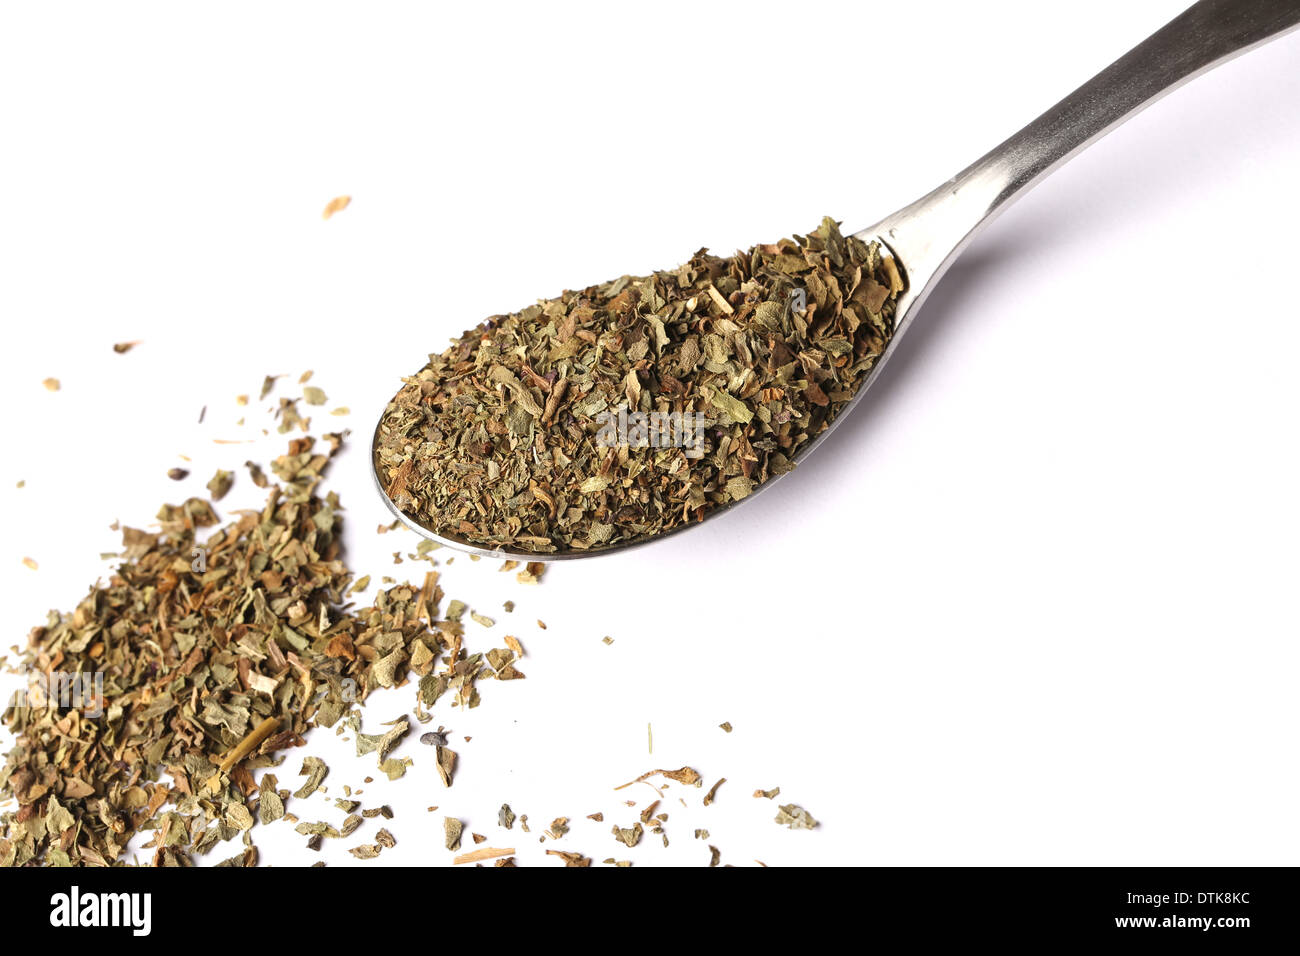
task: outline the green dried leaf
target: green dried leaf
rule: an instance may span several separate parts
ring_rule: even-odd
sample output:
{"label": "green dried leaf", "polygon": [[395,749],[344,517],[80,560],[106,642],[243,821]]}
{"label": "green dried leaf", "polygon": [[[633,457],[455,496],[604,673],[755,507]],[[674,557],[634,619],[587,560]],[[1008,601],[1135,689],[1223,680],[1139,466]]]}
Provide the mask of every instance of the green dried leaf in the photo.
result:
{"label": "green dried leaf", "polygon": [[292,795],[296,798],[304,799],[316,791],[328,774],[329,769],[322,759],[313,756],[309,756],[304,759],[299,775],[308,777],[307,781]]}
{"label": "green dried leaf", "polygon": [[632,828],[621,828],[616,825],[612,828],[612,832],[616,840],[630,848],[636,846],[640,841],[644,831],[641,823],[635,823]]}
{"label": "green dried leaf", "polygon": [[818,826],[818,822],[803,808],[793,804],[780,805],[775,821],[792,829],[806,829],[810,830]]}
{"label": "green dried leaf", "polygon": [[447,851],[452,851],[456,850],[460,847],[463,825],[461,821],[455,818],[449,817],[444,817],[445,843]]}
{"label": "green dried leaf", "polygon": [[206,486],[211,494],[213,501],[220,501],[228,492],[233,482],[233,472],[218,469]]}

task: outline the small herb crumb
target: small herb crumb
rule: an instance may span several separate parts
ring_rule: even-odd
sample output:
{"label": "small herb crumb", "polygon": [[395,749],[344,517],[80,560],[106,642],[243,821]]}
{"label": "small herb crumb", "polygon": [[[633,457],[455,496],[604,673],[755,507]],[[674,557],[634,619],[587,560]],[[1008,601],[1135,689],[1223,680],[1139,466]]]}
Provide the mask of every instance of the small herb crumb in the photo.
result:
{"label": "small herb crumb", "polygon": [[350,205],[351,199],[351,195],[343,195],[331,199],[327,204],[322,213],[322,219],[328,220],[337,213],[345,209]]}
{"label": "small herb crumb", "polygon": [[793,829],[815,829],[819,823],[805,810],[796,804],[787,804],[779,807],[775,822]]}
{"label": "small herb crumb", "polygon": [[459,819],[451,817],[444,817],[445,844],[447,851],[455,851],[460,847],[463,824]]}

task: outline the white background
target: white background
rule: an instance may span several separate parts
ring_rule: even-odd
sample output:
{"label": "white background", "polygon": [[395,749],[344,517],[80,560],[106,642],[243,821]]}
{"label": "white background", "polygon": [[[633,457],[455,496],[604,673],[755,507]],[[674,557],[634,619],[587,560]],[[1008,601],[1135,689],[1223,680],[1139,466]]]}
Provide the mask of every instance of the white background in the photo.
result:
{"label": "white background", "polygon": [[[397,847],[369,865],[444,863],[442,813],[546,866],[536,835],[560,814],[581,822],[557,847],[645,863],[707,863],[693,828],[707,827],[727,864],[1295,864],[1296,787],[1297,404],[1300,36],[1291,36],[1193,82],[1076,159],[988,229],[943,282],[865,403],[802,470],[739,511],[643,551],[554,567],[538,589],[441,551],[446,591],[501,621],[492,632],[469,625],[472,650],[521,637],[527,681],[484,685],[481,709],[436,713],[459,740],[463,768],[448,792],[414,736],[396,752],[417,760],[407,779],[367,786],[363,804],[392,803]],[[330,477],[347,508],[349,560],[359,573],[420,575],[390,556],[416,539],[374,533],[386,514],[371,487],[363,446],[397,380],[481,317],[624,273],[674,266],[703,244],[720,253],[812,228],[827,213],[853,231],[928,191],[1176,14],[1182,1],[1094,2],[1078,9],[1018,1],[448,5],[7,5],[0,17],[0,362],[3,644],[20,643],[50,608],[71,609],[108,565],[112,520],[146,526],[162,501],[199,493],[212,472],[282,448],[213,445],[267,424],[262,405],[234,406],[269,373],[284,373],[280,395],[308,368],[334,405],[350,405],[354,443]],[[665,799],[672,845],[622,850],[607,828],[631,823],[651,791],[610,789],[650,768],[686,765],[728,780],[709,809],[694,789]],[[374,769],[328,733],[307,748],[331,761],[330,798]],[[817,832],[787,832],[752,790],[776,786],[823,822]],[[256,836],[266,863],[317,860],[282,823]],[[368,732],[410,707],[409,687],[366,707]],[[530,816],[531,837],[495,828],[501,801]],[[343,818],[320,796],[289,806],[306,820]],[[221,512],[261,502],[242,471]],[[327,223],[319,213],[339,193],[354,202]],[[295,789],[298,752],[279,772]],[[165,477],[192,457],[183,487]]]}

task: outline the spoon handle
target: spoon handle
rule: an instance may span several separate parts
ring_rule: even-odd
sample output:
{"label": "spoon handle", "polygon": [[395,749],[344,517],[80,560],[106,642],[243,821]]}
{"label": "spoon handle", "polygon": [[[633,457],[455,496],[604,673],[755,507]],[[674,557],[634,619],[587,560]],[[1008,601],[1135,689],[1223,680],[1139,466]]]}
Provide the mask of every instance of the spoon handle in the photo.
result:
{"label": "spoon handle", "polygon": [[1016,198],[1084,148],[1183,83],[1300,25],[1300,0],[1201,0],[948,182],[860,235],[882,237],[902,261],[908,277],[909,308],[899,310],[905,324],[918,310],[916,306],[973,236]]}

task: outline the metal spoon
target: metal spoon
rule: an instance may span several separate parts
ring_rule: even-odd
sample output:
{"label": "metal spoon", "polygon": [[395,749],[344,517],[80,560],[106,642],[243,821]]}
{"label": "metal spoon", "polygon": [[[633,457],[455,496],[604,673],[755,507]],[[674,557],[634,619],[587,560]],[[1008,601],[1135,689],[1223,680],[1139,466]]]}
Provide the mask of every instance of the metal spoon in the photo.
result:
{"label": "metal spoon", "polygon": [[[927,195],[857,234],[860,239],[881,241],[901,264],[907,286],[898,299],[893,339],[852,398],[825,430],[805,445],[794,458],[801,464],[845,417],[879,375],[931,291],[958,256],[1001,211],[1077,153],[1165,95],[1199,75],[1300,26],[1300,0],[1201,0],[989,153]],[[379,493],[391,511],[420,536],[472,554],[527,560],[559,560],[613,553],[657,541],[699,525],[684,525],[658,535],[598,548],[544,554],[483,547],[462,539],[435,533],[401,511],[388,497],[379,478],[376,450],[380,433],[377,426],[372,447],[371,467]],[[742,500],[709,511],[707,520],[751,499],[778,480],[774,476]]]}

